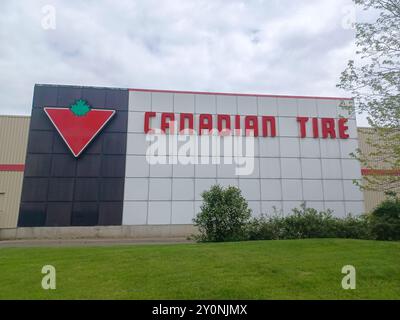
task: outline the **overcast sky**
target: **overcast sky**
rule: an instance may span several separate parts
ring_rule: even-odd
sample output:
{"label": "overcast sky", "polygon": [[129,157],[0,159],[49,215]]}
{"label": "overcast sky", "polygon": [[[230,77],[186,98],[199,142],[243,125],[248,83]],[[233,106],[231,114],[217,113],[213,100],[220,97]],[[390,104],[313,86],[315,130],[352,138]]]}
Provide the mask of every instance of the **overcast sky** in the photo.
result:
{"label": "overcast sky", "polygon": [[[100,86],[257,93],[324,96],[350,96],[335,87],[348,59],[354,58],[354,31],[349,24],[354,21],[351,0],[257,0],[251,1],[217,0],[208,1],[174,0],[62,1],[32,1],[0,0],[0,114],[30,114],[34,83],[70,84]],[[55,11],[55,30],[52,19],[53,7]]]}

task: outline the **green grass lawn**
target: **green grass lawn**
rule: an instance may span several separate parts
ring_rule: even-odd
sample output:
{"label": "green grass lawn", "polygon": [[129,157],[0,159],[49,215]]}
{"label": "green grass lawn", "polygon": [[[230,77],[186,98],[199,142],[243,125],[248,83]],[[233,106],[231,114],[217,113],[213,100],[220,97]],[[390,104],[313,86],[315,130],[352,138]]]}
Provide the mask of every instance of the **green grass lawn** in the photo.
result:
{"label": "green grass lawn", "polygon": [[[101,247],[0,248],[0,299],[182,299],[394,299],[400,299],[400,242],[387,242],[329,239],[256,241],[252,242],[199,244],[151,245],[132,245]],[[41,287],[41,267],[46,264],[55,265],[57,272],[57,289],[45,291]],[[351,264],[357,269],[357,287],[354,291],[341,289],[342,266]]]}

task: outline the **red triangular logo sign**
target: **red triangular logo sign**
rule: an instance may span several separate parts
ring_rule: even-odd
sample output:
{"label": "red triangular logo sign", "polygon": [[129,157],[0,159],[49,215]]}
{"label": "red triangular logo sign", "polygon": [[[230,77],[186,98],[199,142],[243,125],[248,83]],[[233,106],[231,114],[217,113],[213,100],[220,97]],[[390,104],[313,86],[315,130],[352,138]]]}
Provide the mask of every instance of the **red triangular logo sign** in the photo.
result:
{"label": "red triangular logo sign", "polygon": [[75,113],[69,108],[61,108],[45,107],[44,110],[47,115],[71,151],[75,157],[78,157],[86,148],[90,143],[115,114],[115,110],[94,109],[90,109],[79,114]]}

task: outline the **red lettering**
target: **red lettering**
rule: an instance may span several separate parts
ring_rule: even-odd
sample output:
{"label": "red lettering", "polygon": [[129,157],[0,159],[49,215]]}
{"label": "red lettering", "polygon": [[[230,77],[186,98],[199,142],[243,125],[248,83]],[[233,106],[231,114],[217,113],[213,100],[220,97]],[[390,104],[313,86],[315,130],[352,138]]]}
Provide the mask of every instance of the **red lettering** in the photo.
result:
{"label": "red lettering", "polygon": [[235,115],[235,133],[236,135],[240,135],[241,123],[240,115]]}
{"label": "red lettering", "polygon": [[276,122],[275,117],[271,116],[262,116],[262,120],[263,136],[265,137],[269,136],[268,133],[268,123],[270,123],[271,135],[271,137],[275,137],[276,135]]}
{"label": "red lettering", "polygon": [[301,138],[305,138],[306,136],[306,123],[308,122],[309,118],[307,117],[297,117],[297,121],[299,122],[300,130],[300,136]]}
{"label": "red lettering", "polygon": [[208,133],[210,133],[212,129],[212,115],[210,114],[200,114],[199,121],[199,135],[202,135],[202,131],[204,130],[208,130]]}
{"label": "red lettering", "polygon": [[340,118],[339,121],[338,125],[339,129],[339,134],[340,138],[344,139],[348,139],[349,138],[349,134],[347,133],[348,127],[346,124],[348,121],[348,119],[346,118]]}
{"label": "red lettering", "polygon": [[[217,118],[217,122],[218,130],[221,135],[229,135],[231,131],[231,119],[230,115],[218,115]],[[225,122],[225,129],[223,126],[223,122]]]}
{"label": "red lettering", "polygon": [[319,129],[318,118],[314,118],[312,119],[313,129],[313,138],[319,138]]}
{"label": "red lettering", "polygon": [[258,137],[258,117],[256,116],[246,116],[245,119],[245,135],[247,136],[252,134],[249,133],[253,132],[254,137]]}
{"label": "red lettering", "polygon": [[[171,126],[171,122],[174,122],[175,118],[175,117],[174,113],[162,113],[161,118],[161,130],[164,134],[166,131],[166,129],[169,129],[169,133],[172,134],[174,133],[174,125]],[[168,118],[168,122],[167,120]]]}
{"label": "red lettering", "polygon": [[185,133],[186,126],[185,125],[186,120],[188,120],[188,125],[189,133],[191,134],[193,133],[194,123],[194,118],[193,114],[189,113],[181,113],[180,116],[180,132],[181,134]]}
{"label": "red lettering", "polygon": [[150,128],[150,118],[157,116],[155,112],[145,112],[144,123],[144,131],[147,135],[148,132],[154,130]]}
{"label": "red lettering", "polygon": [[322,132],[322,136],[324,139],[328,138],[329,135],[332,139],[336,138],[335,126],[335,122],[333,118],[322,118],[321,121]]}

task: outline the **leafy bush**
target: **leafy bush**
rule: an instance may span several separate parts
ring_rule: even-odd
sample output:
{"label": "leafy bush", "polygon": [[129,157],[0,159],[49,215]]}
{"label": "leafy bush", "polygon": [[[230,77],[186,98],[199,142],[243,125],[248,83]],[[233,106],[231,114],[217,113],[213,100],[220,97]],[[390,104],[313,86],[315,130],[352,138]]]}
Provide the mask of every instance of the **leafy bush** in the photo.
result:
{"label": "leafy bush", "polygon": [[303,203],[300,208],[295,208],[292,215],[284,216],[275,211],[275,215],[269,216],[262,216],[259,218],[255,218],[250,222],[248,230],[248,239],[253,240],[293,239],[312,238],[346,238],[369,239],[369,232],[368,221],[365,216],[354,217],[350,215],[344,218],[338,218],[333,216],[331,211],[323,212],[319,212],[312,208],[307,208]]}
{"label": "leafy bush", "polygon": [[200,241],[213,241],[217,242],[224,241],[236,241],[246,239],[247,235],[246,230],[251,214],[251,209],[249,209],[246,199],[242,196],[239,188],[231,186],[224,188],[218,185],[213,185],[210,190],[202,193],[203,203],[201,206],[201,212],[192,220],[199,229],[199,234],[193,237]]}
{"label": "leafy bush", "polygon": [[400,198],[393,196],[387,199],[377,206],[371,214],[370,219],[371,232],[374,239],[381,240],[400,240]]}

